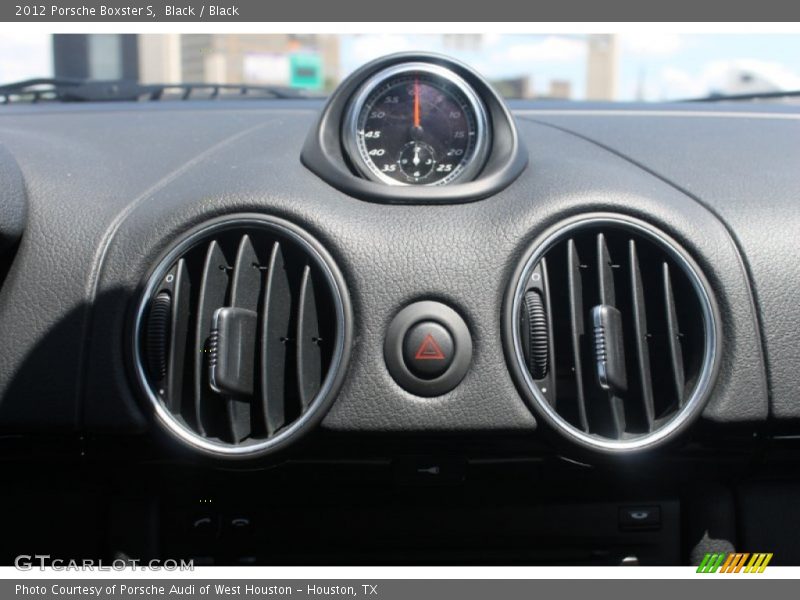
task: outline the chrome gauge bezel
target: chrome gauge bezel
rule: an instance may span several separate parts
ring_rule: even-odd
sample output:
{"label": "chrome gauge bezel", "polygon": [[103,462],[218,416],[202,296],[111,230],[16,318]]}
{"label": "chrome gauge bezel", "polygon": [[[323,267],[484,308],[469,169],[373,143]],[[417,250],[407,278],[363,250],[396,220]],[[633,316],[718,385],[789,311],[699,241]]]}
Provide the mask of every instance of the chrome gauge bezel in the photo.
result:
{"label": "chrome gauge bezel", "polygon": [[[471,181],[478,175],[484,166],[490,149],[491,135],[491,128],[485,104],[472,87],[461,77],[450,69],[436,64],[423,62],[409,62],[399,64],[383,69],[369,77],[359,88],[349,103],[342,128],[342,137],[344,148],[356,170],[364,177],[370,180],[394,186],[433,187],[447,185],[456,182]],[[392,79],[410,73],[422,73],[440,79],[463,95],[473,113],[475,122],[475,134],[474,151],[455,175],[435,182],[421,184],[399,181],[384,174],[377,169],[372,162],[367,160],[361,151],[358,132],[360,118],[367,102],[377,89]]]}

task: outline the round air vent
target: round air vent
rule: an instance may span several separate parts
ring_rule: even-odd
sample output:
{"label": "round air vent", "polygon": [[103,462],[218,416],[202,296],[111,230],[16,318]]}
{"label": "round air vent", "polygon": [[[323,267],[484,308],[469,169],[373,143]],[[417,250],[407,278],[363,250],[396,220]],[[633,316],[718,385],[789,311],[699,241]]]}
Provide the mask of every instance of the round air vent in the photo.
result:
{"label": "round air vent", "polygon": [[697,265],[675,241],[644,222],[624,216],[600,214],[580,217],[563,223],[534,243],[513,278],[505,306],[506,350],[519,385],[541,417],[561,434],[587,448],[614,454],[650,448],[672,438],[696,417],[703,408],[716,375],[720,340],[716,307],[707,282]]}
{"label": "round air vent", "polygon": [[152,405],[159,422],[177,438],[197,450],[220,457],[253,457],[282,448],[320,420],[337,391],[345,369],[349,350],[350,305],[342,277],[327,252],[303,230],[283,220],[250,214],[220,218],[193,230],[162,259],[148,279],[137,309],[133,340],[136,376]]}

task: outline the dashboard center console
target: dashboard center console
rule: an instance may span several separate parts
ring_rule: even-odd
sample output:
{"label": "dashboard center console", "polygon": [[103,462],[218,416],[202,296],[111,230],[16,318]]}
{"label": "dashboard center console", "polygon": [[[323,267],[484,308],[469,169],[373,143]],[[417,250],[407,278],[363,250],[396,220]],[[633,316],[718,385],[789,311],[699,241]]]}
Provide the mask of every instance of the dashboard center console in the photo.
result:
{"label": "dashboard center console", "polygon": [[[414,563],[688,564],[705,547],[777,548],[774,562],[800,560],[780,531],[791,531],[792,513],[780,507],[797,496],[797,324],[793,292],[800,270],[794,262],[800,114],[786,106],[595,105],[507,102],[471,67],[438,55],[411,53],[379,58],[353,73],[327,99],[6,105],[0,113],[0,281],[0,452],[9,491],[0,504],[25,522],[48,502],[41,481],[60,486],[72,520],[52,510],[35,533],[45,546],[66,554],[187,555],[218,564],[316,562],[398,564],[407,556]],[[0,544],[6,558],[33,534],[19,525]],[[73,528],[84,532],[80,546],[58,546]]]}

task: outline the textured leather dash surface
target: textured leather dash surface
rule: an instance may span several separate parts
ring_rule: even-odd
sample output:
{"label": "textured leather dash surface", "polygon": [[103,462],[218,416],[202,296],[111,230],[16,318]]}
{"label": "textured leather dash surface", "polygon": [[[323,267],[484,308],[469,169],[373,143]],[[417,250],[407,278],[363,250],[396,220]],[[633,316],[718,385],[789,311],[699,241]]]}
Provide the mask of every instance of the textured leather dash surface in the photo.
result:
{"label": "textured leather dash surface", "polygon": [[[732,239],[723,224],[695,200],[628,161],[583,139],[544,125],[519,119],[520,134],[531,154],[530,168],[504,192],[481,202],[447,206],[393,206],[363,202],[343,195],[312,175],[299,161],[300,148],[317,110],[265,103],[263,108],[237,109],[230,104],[204,109],[76,111],[0,116],[0,136],[20,163],[30,198],[30,224],[0,299],[0,333],[17,341],[0,349],[0,428],[75,427],[79,396],[86,427],[93,431],[136,431],[146,427],[145,411],[129,377],[126,334],[137,289],[158,257],[184,230],[219,214],[252,211],[281,216],[307,229],[327,247],[343,271],[354,305],[354,345],[350,368],[340,395],[322,425],[342,431],[532,431],[535,418],[518,393],[506,367],[501,335],[501,305],[511,273],[531,240],[564,216],[592,210],[621,211],[653,222],[686,246],[708,275],[720,305],[724,334],[724,365],[706,416],[717,421],[763,420],[767,407],[758,333],[748,297],[748,283]],[[423,399],[407,393],[393,381],[383,360],[383,336],[393,316],[408,303],[430,298],[449,304],[465,318],[473,338],[473,364],[462,382],[445,396]]]}
{"label": "textured leather dash surface", "polygon": [[[772,414],[777,419],[800,418],[800,395],[797,391],[800,378],[800,322],[797,318],[797,290],[800,286],[800,262],[797,249],[798,231],[800,227],[800,179],[797,166],[800,162],[800,115],[782,112],[749,116],[746,111],[713,118],[675,114],[661,119],[638,117],[632,113],[600,119],[581,115],[541,116],[536,118],[588,137],[627,157],[696,197],[725,223],[741,249],[742,257],[751,277],[757,319],[762,332],[766,366],[768,371]],[[730,296],[740,295],[738,304],[745,307],[749,302],[744,290],[729,289]]]}

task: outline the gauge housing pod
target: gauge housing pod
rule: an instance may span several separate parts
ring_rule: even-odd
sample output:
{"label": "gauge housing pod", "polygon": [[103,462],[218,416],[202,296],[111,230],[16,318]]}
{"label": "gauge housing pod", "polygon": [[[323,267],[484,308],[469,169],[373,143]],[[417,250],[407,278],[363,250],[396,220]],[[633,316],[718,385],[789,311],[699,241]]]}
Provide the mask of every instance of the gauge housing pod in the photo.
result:
{"label": "gauge housing pod", "polygon": [[[398,53],[370,62],[346,78],[330,97],[317,122],[307,137],[301,155],[301,160],[305,166],[329,184],[347,194],[367,201],[402,204],[444,204],[470,202],[486,198],[511,184],[527,167],[528,155],[518,137],[514,120],[501,97],[478,73],[460,62],[437,54],[421,53]],[[351,157],[352,148],[348,151],[345,132],[355,102],[367,83],[380,73],[406,64],[421,63],[451,72],[472,91],[484,107],[487,123],[487,145],[476,172],[443,185],[391,185],[366,178],[355,165],[355,157]]]}
{"label": "gauge housing pod", "polygon": [[404,62],[380,71],[365,82],[351,102],[343,125],[342,137],[346,154],[359,172],[368,179],[392,185],[446,185],[458,181],[471,181],[482,171],[491,143],[491,129],[484,103],[472,87],[450,69],[426,62]]}

